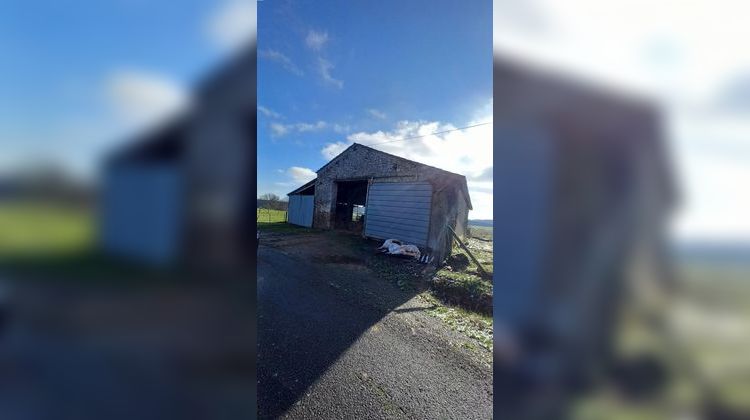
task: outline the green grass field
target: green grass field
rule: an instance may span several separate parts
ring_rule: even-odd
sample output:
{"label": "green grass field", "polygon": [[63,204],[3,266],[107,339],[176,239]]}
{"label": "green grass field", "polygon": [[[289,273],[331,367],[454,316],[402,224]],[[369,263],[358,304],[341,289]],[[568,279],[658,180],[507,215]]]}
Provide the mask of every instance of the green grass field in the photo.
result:
{"label": "green grass field", "polygon": [[79,253],[92,247],[95,233],[94,218],[91,212],[82,209],[53,204],[39,203],[4,202],[0,204],[0,259],[39,255],[57,255]]}
{"label": "green grass field", "polygon": [[132,287],[155,286],[176,281],[185,283],[187,276],[182,273],[178,276],[173,272],[180,267],[149,267],[114,259],[102,254],[96,247],[96,215],[92,210],[53,203],[0,201],[0,271],[11,274],[13,278],[46,280],[57,282],[62,280],[73,283],[80,282],[101,285],[112,285]]}
{"label": "green grass field", "polygon": [[493,227],[482,226],[470,225],[469,228],[469,236],[480,239],[487,240],[492,240],[493,236]]}
{"label": "green grass field", "polygon": [[[58,204],[31,202],[0,202],[0,259],[44,254],[55,255],[79,253],[92,250],[95,239],[95,216],[92,211]],[[257,223],[278,223],[286,221],[286,212],[278,210],[257,209]]]}
{"label": "green grass field", "polygon": [[0,269],[17,274],[34,276],[40,274],[44,276],[57,278],[63,276],[72,278],[84,273],[108,273],[111,264],[95,252],[95,216],[91,210],[49,202],[13,201],[0,202]]}
{"label": "green grass field", "polygon": [[631,353],[645,351],[658,355],[670,369],[672,380],[659,398],[641,403],[624,402],[603,392],[583,400],[575,417],[583,419],[661,419],[674,413],[674,407],[694,406],[700,402],[698,388],[689,373],[689,368],[676,362],[678,353],[685,354],[694,368],[713,386],[719,400],[729,408],[742,411],[746,416],[750,411],[750,358],[746,357],[750,344],[750,265],[721,263],[717,262],[681,261],[678,265],[679,280],[676,290],[663,305],[663,314],[666,318],[677,348],[665,344],[664,336],[660,332],[647,329],[642,323],[626,322],[621,331],[619,346]]}
{"label": "green grass field", "polygon": [[257,221],[259,224],[264,223],[273,223],[286,222],[287,212],[280,210],[262,209],[260,208],[256,210],[257,212]]}

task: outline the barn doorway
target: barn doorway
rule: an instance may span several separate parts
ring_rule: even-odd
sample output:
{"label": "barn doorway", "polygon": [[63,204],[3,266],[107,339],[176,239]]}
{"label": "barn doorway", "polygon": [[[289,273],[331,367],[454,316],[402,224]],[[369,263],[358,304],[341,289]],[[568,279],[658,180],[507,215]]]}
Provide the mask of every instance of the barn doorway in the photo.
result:
{"label": "barn doorway", "polygon": [[357,232],[361,232],[364,225],[368,183],[367,179],[358,181],[342,181],[336,182],[337,187],[336,202],[334,217],[334,228],[339,229]]}

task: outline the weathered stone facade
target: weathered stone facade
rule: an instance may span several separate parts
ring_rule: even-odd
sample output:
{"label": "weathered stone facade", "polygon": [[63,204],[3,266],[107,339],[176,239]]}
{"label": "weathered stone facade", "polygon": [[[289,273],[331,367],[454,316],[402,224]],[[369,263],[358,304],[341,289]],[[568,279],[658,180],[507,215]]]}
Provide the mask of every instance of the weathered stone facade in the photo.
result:
{"label": "weathered stone facade", "polygon": [[250,211],[254,207],[255,195],[248,188],[254,184],[255,168],[256,134],[255,119],[256,82],[255,78],[256,58],[254,51],[248,50],[207,80],[196,92],[193,111],[185,123],[187,128],[184,164],[187,187],[186,207],[187,227],[187,253],[189,258],[222,259],[242,259],[248,239],[256,235],[248,231],[246,218],[254,216]]}

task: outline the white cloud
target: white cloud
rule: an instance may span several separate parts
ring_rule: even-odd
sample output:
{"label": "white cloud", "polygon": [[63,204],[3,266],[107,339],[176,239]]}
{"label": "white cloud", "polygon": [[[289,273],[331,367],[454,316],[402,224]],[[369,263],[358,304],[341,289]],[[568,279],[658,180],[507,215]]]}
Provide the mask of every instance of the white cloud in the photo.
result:
{"label": "white cloud", "polygon": [[211,16],[207,23],[207,31],[210,38],[214,44],[223,49],[234,49],[244,46],[252,39],[256,39],[257,23],[257,4],[256,0],[228,0]]}
{"label": "white cloud", "polygon": [[318,56],[318,70],[324,82],[341,89],[343,88],[343,81],[335,78],[331,75],[331,71],[335,66],[329,61]]}
{"label": "white cloud", "polygon": [[315,172],[309,168],[299,167],[294,166],[287,169],[286,173],[291,180],[296,184],[303,184],[313,179],[317,176]]}
{"label": "white cloud", "polygon": [[376,109],[374,109],[370,108],[372,109],[367,109],[367,113],[373,117],[379,119],[384,119],[387,117],[385,113]]}
{"label": "white cloud", "polygon": [[[750,38],[750,28],[743,17],[750,13],[750,3],[739,0],[724,1],[720,6],[706,0],[690,2],[667,0],[656,2],[645,0],[614,0],[603,2],[592,0],[571,0],[563,4],[553,0],[496,0],[493,10],[495,48],[503,52],[516,53],[540,62],[605,81],[677,98],[700,97],[714,91],[730,71],[750,63],[750,55],[736,53],[744,50],[740,40]],[[537,29],[532,31],[509,22],[518,21],[519,9],[533,14]],[[583,61],[580,57],[592,57]]]}
{"label": "white cloud", "polygon": [[258,111],[265,116],[271,118],[275,119],[279,119],[282,118],[282,115],[278,113],[263,106],[258,106]]}
{"label": "white cloud", "polygon": [[750,131],[750,119],[740,115],[747,102],[746,79],[750,64],[744,40],[750,38],[750,28],[745,19],[750,13],[750,3],[740,0],[729,0],[720,2],[667,0],[656,2],[645,0],[573,0],[562,2],[551,0],[495,0],[493,11],[493,39],[496,51],[618,87],[645,93],[662,105],[667,124],[674,129],[668,140],[678,162],[678,187],[685,195],[675,232],[678,238],[750,238],[750,225],[744,216],[750,209],[742,199],[750,165],[750,156],[745,145]]}
{"label": "white cloud", "polygon": [[334,124],[332,127],[334,132],[341,134],[350,132],[352,128],[348,125]]}
{"label": "white cloud", "polygon": [[750,184],[750,166],[743,162],[692,154],[685,157],[685,164],[683,174],[686,182],[685,195],[685,211],[678,212],[674,225],[677,238],[689,240],[727,240],[740,241],[750,239],[750,221],[746,218],[750,211],[750,197],[744,193],[744,188]]}
{"label": "white cloud", "polygon": [[[465,130],[454,131],[436,135],[432,133],[450,130],[458,128],[452,124],[434,121],[399,121],[392,130],[371,132],[359,132],[351,134],[345,140],[326,144],[320,152],[327,159],[331,159],[355,142],[389,153],[412,160],[464,175],[470,180],[469,187],[474,209],[470,214],[471,219],[492,219],[492,178],[486,175],[492,171],[493,160],[492,125],[488,124]],[[492,106],[487,107],[483,106],[476,119],[460,126],[472,125],[492,120]],[[425,136],[420,138],[401,141],[392,141],[398,139]]]}
{"label": "white cloud", "polygon": [[746,117],[750,114],[750,68],[728,79],[724,87],[716,96],[714,107],[716,111],[729,114],[741,114]]}
{"label": "white cloud", "polygon": [[284,190],[288,191],[291,188],[296,188],[316,178],[317,174],[312,170],[308,168],[295,166],[285,169],[287,170],[279,169],[276,171],[283,176],[283,179],[273,183],[274,187],[272,188],[265,188],[264,191],[269,190],[282,196],[286,196]]}
{"label": "white cloud", "polygon": [[294,126],[298,132],[305,132],[318,131],[326,128],[329,125],[323,121],[318,121],[315,123],[298,123],[294,125]]}
{"label": "white cloud", "polygon": [[491,181],[493,180],[493,167],[491,166],[486,168],[482,171],[478,173],[475,173],[468,177],[469,181],[475,183],[479,185],[484,182]]}
{"label": "white cloud", "polygon": [[319,32],[312,30],[310,30],[305,40],[308,47],[316,51],[320,51],[324,47],[328,40],[328,36],[327,32]]}
{"label": "white cloud", "polygon": [[303,75],[302,70],[297,67],[291,59],[282,53],[278,51],[269,49],[258,51],[258,55],[263,58],[276,62],[282,65],[282,67],[294,74],[299,76]]}
{"label": "white cloud", "polygon": [[270,125],[272,132],[272,136],[279,137],[295,132],[300,133],[317,132],[330,129],[337,133],[348,133],[351,127],[339,124],[331,124],[325,121],[320,120],[312,123],[303,122],[284,124],[275,122]]}
{"label": "white cloud", "polygon": [[322,155],[328,160],[332,159],[342,152],[354,142],[336,142],[334,143],[327,143],[321,151]]}
{"label": "white cloud", "polygon": [[[317,57],[316,68],[323,81],[327,84],[337,87],[339,89],[343,88],[343,81],[332,76],[331,71],[335,66],[332,62],[322,57],[318,53]],[[310,49],[319,53],[323,49],[329,38],[327,32],[321,32],[313,30],[310,30],[305,40],[306,44]]]}
{"label": "white cloud", "polygon": [[680,153],[677,154],[676,171],[680,181],[678,186],[681,197],[681,205],[674,223],[674,231],[677,238],[687,240],[747,240],[750,236],[750,220],[746,217],[750,212],[750,201],[744,190],[746,185],[750,185],[750,145],[747,141],[750,136],[750,125],[742,115],[701,113],[697,112],[673,118],[673,130]]}
{"label": "white cloud", "polygon": [[473,189],[469,187],[470,196],[474,210],[470,210],[469,217],[470,219],[491,220],[493,219],[493,195],[491,190],[487,192]]}
{"label": "white cloud", "polygon": [[271,123],[270,128],[271,128],[272,136],[276,137],[280,137],[286,135],[290,130],[287,125],[273,122],[275,123]]}
{"label": "white cloud", "polygon": [[139,129],[158,122],[183,110],[189,105],[189,97],[185,89],[174,81],[164,76],[148,72],[129,70],[122,70],[114,72],[107,80],[105,88],[107,96],[117,115],[125,124],[130,126],[134,129]]}

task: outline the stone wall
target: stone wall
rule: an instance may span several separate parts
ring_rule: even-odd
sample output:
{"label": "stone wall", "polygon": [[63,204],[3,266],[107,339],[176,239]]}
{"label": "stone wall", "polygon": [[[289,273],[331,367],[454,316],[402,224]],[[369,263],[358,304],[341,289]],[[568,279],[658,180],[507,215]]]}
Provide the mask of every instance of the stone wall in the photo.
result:
{"label": "stone wall", "polygon": [[246,218],[255,214],[248,215],[248,207],[252,207],[255,197],[249,197],[249,188],[255,175],[255,95],[255,69],[256,65],[254,52],[250,51],[202,86],[197,95],[192,116],[189,120],[186,153],[186,168],[188,180],[187,215],[190,228],[188,241],[191,257],[222,258],[243,254],[241,249],[249,233],[245,230]]}

